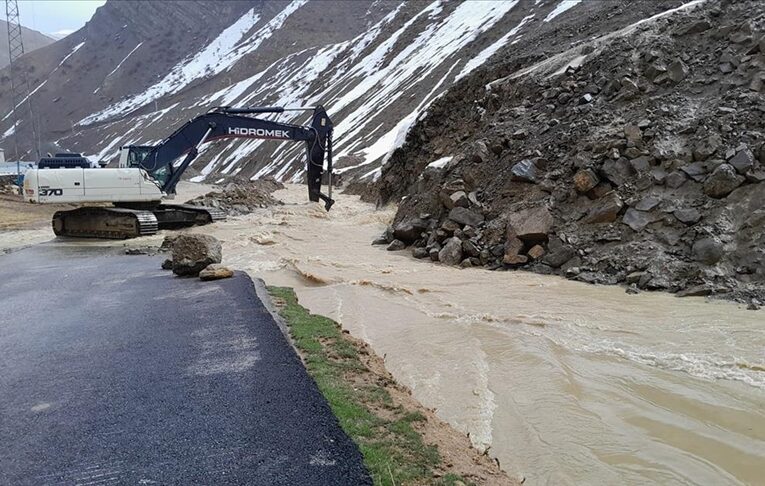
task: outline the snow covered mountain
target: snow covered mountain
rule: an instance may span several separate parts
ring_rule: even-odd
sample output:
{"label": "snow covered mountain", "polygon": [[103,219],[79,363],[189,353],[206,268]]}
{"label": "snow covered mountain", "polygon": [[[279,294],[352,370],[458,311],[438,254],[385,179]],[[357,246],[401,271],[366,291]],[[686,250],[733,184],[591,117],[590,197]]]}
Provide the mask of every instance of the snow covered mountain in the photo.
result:
{"label": "snow covered mountain", "polygon": [[[581,40],[683,3],[678,0],[586,2],[579,0],[533,0],[404,2],[384,0],[333,1],[279,0],[223,2],[199,1],[154,2],[108,1],[84,28],[55,44],[27,56],[42,137],[48,145],[83,152],[97,159],[114,160],[119,146],[134,143],[156,143],[188,119],[219,105],[325,106],[335,122],[335,162],[342,175],[373,181],[392,151],[404,142],[408,129],[447,88],[505,51],[527,52],[530,63],[562,51]],[[255,177],[271,175],[283,180],[301,180],[304,150],[297,144],[250,140],[208,143],[193,166],[195,180],[215,181],[228,174]],[[10,148],[10,102],[0,73],[0,144]],[[29,122],[19,125],[20,143],[31,153]],[[305,123],[308,115],[278,115],[281,121]]]}

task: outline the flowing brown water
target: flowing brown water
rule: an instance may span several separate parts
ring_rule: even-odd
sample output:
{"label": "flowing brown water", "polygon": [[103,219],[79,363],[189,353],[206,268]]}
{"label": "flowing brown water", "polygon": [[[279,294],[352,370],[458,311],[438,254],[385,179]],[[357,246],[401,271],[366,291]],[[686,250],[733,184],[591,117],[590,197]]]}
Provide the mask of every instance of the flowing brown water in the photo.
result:
{"label": "flowing brown water", "polygon": [[264,279],[269,284],[295,286],[301,302],[313,311],[334,318],[355,335],[369,342],[394,374],[422,402],[460,430],[468,432],[476,445],[488,448],[512,474],[527,477],[527,484],[762,484],[765,480],[765,313],[748,311],[734,304],[653,293],[627,295],[620,287],[600,287],[522,272],[491,272],[479,269],[458,269],[415,260],[406,252],[393,253],[369,245],[391,219],[392,211],[379,211],[351,196],[341,196],[329,215],[316,204],[305,204],[305,187],[291,187],[275,194],[287,204],[216,225],[212,232],[224,240],[225,262]]}

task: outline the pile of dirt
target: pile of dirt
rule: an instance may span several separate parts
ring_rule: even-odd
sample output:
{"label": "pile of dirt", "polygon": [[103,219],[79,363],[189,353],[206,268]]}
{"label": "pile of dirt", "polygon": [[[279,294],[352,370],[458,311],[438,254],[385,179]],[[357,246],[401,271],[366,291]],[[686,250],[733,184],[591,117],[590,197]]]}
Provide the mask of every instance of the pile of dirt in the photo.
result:
{"label": "pile of dirt", "polygon": [[[573,47],[569,51],[534,65],[508,55],[501,65],[490,66],[464,79],[431,107],[427,117],[413,127],[404,146],[387,162],[377,187],[379,204],[402,199],[393,227],[379,239],[395,249],[413,245],[413,255],[450,264],[505,269],[521,268],[541,273],[552,273],[591,283],[627,284],[634,293],[639,289],[662,290],[689,295],[714,295],[749,302],[753,308],[765,299],[765,19],[764,3],[720,1],[707,2]],[[514,70],[524,74],[506,76]]]}
{"label": "pile of dirt", "polygon": [[17,177],[16,175],[0,175],[0,194],[18,194]]}
{"label": "pile of dirt", "polygon": [[281,204],[281,202],[272,197],[272,193],[277,190],[285,188],[283,184],[270,177],[252,181],[240,178],[234,179],[227,183],[221,191],[215,191],[189,201],[189,204],[213,207],[220,209],[231,215],[240,215],[249,213],[256,209]]}

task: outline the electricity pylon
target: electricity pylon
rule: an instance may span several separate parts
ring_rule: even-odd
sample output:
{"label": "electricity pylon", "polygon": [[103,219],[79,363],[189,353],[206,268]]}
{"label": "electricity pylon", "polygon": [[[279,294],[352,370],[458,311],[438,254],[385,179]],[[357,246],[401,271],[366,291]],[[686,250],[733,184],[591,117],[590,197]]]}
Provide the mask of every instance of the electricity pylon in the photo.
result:
{"label": "electricity pylon", "polygon": [[18,61],[24,53],[24,48],[21,23],[20,25],[18,0],[5,0],[9,53],[9,75],[11,82],[12,119],[14,130],[14,149],[17,162],[17,172],[19,176],[19,183],[21,178],[20,169],[20,161],[21,155],[18,142],[19,132],[19,124],[22,119],[19,109],[21,104],[26,104],[29,114],[30,127],[36,154],[39,160],[40,152],[33,107],[30,92],[29,80],[25,71]]}

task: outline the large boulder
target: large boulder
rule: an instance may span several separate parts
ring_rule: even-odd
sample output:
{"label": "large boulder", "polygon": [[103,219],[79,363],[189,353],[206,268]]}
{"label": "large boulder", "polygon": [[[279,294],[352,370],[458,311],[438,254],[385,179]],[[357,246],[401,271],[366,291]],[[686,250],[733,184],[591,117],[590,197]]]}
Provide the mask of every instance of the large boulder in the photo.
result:
{"label": "large boulder", "polygon": [[552,215],[546,207],[538,207],[520,211],[509,215],[508,220],[508,225],[512,227],[516,236],[526,243],[537,243],[547,241],[548,235],[552,229],[554,221]]}
{"label": "large boulder", "polygon": [[443,247],[438,254],[438,261],[448,265],[459,265],[462,260],[462,242],[458,237],[453,237],[448,239]]}
{"label": "large boulder", "polygon": [[692,255],[694,260],[707,265],[713,265],[721,259],[724,253],[724,248],[722,243],[718,239],[711,237],[708,237],[697,240],[692,247]]}
{"label": "large boulder", "polygon": [[572,246],[564,243],[558,238],[552,238],[549,243],[548,248],[548,252],[544,257],[544,263],[554,268],[559,268],[567,262],[576,256],[576,251]]}
{"label": "large boulder", "polygon": [[394,238],[408,244],[420,239],[422,233],[428,229],[428,223],[424,220],[420,218],[410,218],[396,224],[393,229],[393,234]]}
{"label": "large boulder", "polygon": [[206,267],[211,264],[221,263],[222,259],[222,250],[220,241],[213,236],[200,234],[179,235],[173,243],[172,259],[173,263],[172,269],[174,273],[180,276],[196,276]]}
{"label": "large boulder", "polygon": [[704,183],[703,190],[705,194],[713,198],[723,198],[729,194],[746,180],[744,176],[737,174],[736,169],[731,165],[726,163],[717,167],[712,174],[708,177]]}
{"label": "large boulder", "polygon": [[448,218],[453,221],[463,226],[467,225],[469,226],[476,227],[484,221],[484,216],[480,213],[461,207],[454,207],[449,213]]}

